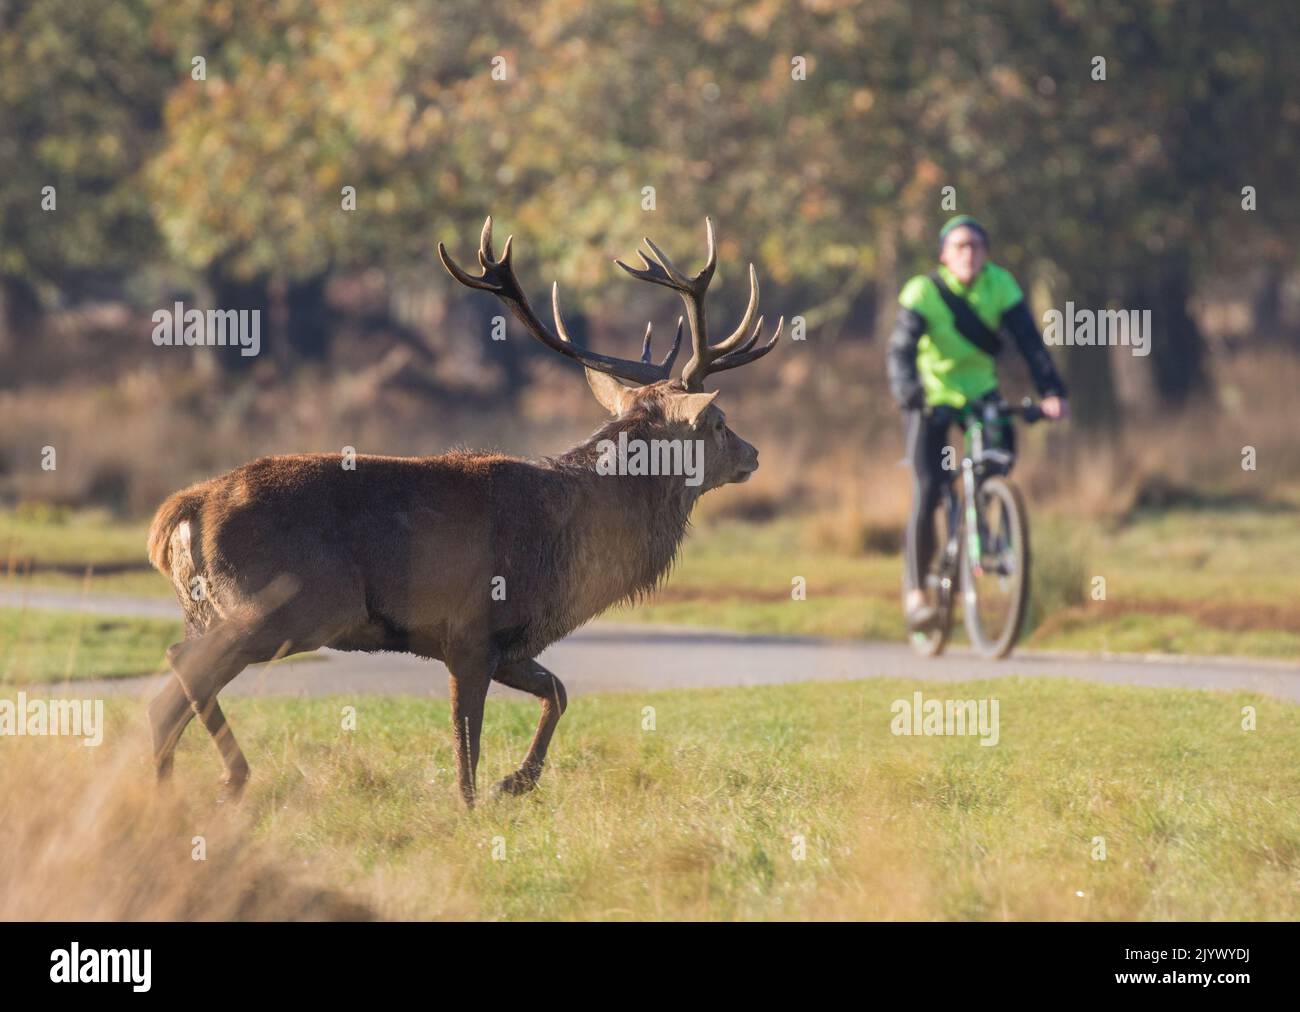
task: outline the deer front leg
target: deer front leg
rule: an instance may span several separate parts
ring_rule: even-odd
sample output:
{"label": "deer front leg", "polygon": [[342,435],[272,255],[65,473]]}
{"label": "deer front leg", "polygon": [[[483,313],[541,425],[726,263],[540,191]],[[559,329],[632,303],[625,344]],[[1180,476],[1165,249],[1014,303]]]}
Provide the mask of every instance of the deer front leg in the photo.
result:
{"label": "deer front leg", "polygon": [[486,696],[496,666],[495,661],[486,651],[471,650],[453,654],[448,660],[451,712],[454,730],[454,748],[457,767],[458,787],[467,807],[474,808],[476,770],[479,758],[481,732]]}
{"label": "deer front leg", "polygon": [[519,795],[531,790],[537,785],[551,738],[560,717],[567,707],[567,695],[561,680],[534,659],[500,665],[494,676],[498,682],[538,697],[541,705],[541,715],[532,743],[519,769],[502,780],[494,787],[497,793]]}

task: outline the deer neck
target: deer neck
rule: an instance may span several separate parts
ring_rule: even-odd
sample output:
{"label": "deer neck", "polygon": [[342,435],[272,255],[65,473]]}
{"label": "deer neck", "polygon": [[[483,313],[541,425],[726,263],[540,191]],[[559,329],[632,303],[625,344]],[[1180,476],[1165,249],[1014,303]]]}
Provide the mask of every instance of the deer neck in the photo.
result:
{"label": "deer neck", "polygon": [[632,441],[670,438],[661,426],[647,421],[615,419],[556,461],[575,479],[576,495],[570,520],[569,557],[571,568],[569,585],[576,595],[575,609],[588,618],[619,602],[634,600],[651,591],[666,575],[676,557],[701,489],[686,485],[683,475],[639,475],[602,473],[597,469],[605,439],[617,443],[621,431]]}

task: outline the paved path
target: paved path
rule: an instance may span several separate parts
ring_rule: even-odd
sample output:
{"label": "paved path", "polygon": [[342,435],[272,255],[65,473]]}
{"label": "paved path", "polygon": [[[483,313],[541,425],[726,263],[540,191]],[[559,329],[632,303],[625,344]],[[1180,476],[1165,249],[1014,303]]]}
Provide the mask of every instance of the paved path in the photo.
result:
{"label": "paved path", "polygon": [[[928,681],[946,681],[1013,676],[1071,677],[1104,683],[1252,691],[1300,702],[1300,664],[1243,659],[1124,655],[1107,656],[1021,651],[1005,661],[988,661],[960,648],[938,659],[920,659],[904,644],[757,635],[691,628],[596,622],[550,648],[539,658],[562,679],[571,696],[600,691],[645,691],[671,688],[757,685],[818,680],[831,681],[890,676]],[[397,654],[361,654],[324,650],[305,659],[251,667],[225,690],[232,695],[317,695],[370,693],[446,697],[447,671],[440,663]],[[89,613],[174,618],[180,613],[173,601],[161,599],[98,596],[84,599],[75,591],[0,591],[0,606],[85,610]],[[152,677],[76,682],[78,692],[143,694],[155,690]],[[521,695],[494,684],[493,694]]]}

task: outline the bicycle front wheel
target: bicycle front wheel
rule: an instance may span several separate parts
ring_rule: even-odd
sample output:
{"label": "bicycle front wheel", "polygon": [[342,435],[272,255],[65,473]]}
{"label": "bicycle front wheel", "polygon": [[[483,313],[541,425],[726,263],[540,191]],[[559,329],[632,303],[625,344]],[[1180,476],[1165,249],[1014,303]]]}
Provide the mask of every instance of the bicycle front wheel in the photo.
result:
{"label": "bicycle front wheel", "polygon": [[[942,539],[926,575],[924,588],[928,601],[936,608],[936,621],[928,630],[910,630],[907,636],[914,650],[924,657],[935,657],[942,653],[950,638],[955,598],[958,594],[960,541],[956,539],[959,533],[950,529],[951,520],[958,515],[946,498],[941,513]],[[904,585],[904,600],[907,593]]]}
{"label": "bicycle front wheel", "polygon": [[992,658],[1003,658],[1013,649],[1020,633],[1029,597],[1030,552],[1027,513],[1021,494],[1015,485],[1000,477],[991,477],[981,484],[976,495],[980,550],[977,558],[971,550],[963,551],[962,592],[965,627],[972,644],[979,653]]}

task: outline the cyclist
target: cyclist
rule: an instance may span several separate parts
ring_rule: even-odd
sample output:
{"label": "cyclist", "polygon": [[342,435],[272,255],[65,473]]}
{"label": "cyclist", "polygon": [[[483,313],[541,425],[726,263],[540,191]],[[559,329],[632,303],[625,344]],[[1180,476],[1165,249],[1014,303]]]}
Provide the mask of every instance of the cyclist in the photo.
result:
{"label": "cyclist", "polygon": [[918,275],[907,282],[899,296],[900,309],[888,346],[888,374],[893,397],[906,415],[907,456],[913,471],[913,497],[906,532],[906,617],[909,629],[922,630],[933,624],[937,612],[926,596],[924,580],[935,548],[934,515],[947,479],[942,461],[950,427],[967,404],[998,397],[995,358],[1002,346],[997,331],[1007,329],[1025,360],[1040,395],[1043,415],[1052,420],[1068,417],[1067,389],[1055,368],[1012,273],[988,260],[989,239],[985,229],[975,218],[960,214],[945,223],[939,233],[940,267],[929,275]]}

